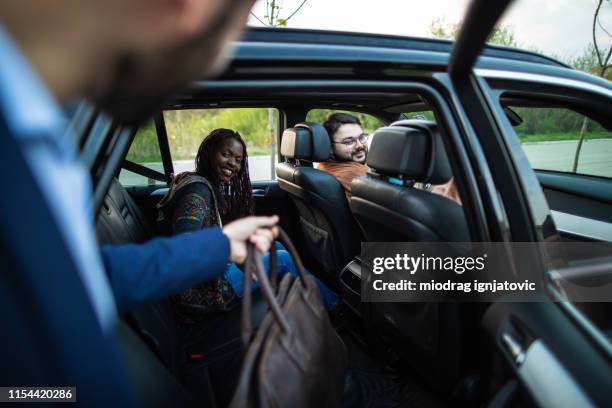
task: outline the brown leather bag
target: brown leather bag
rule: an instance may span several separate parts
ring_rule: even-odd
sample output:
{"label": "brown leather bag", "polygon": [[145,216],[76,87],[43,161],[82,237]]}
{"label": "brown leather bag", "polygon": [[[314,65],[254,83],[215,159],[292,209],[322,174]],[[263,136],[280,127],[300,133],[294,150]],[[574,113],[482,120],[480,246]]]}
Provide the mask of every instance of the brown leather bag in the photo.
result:
{"label": "brown leather bag", "polygon": [[299,275],[298,279],[289,273],[284,276],[275,291],[270,281],[275,284],[276,276],[275,248],[271,249],[270,278],[266,276],[260,254],[250,245],[245,268],[245,288],[250,287],[251,272],[257,277],[263,297],[270,306],[256,334],[252,337],[251,320],[251,297],[249,289],[244,291],[242,327],[246,351],[239,381],[231,404],[231,408],[254,407],[262,408],[275,407],[340,407],[347,364],[347,351],[342,341],[331,325],[314,277],[305,274],[303,266],[293,245],[286,234],[281,229],[280,240],[290,252]]}

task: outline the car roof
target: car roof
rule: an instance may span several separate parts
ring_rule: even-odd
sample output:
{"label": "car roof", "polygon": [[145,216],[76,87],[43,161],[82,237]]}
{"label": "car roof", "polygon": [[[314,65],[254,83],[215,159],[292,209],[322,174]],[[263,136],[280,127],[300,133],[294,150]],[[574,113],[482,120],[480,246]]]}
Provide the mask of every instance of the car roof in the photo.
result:
{"label": "car roof", "polygon": [[[201,107],[278,106],[315,107],[385,113],[417,111],[427,109],[427,103],[416,93],[410,95],[405,92],[361,92],[354,89],[339,91],[333,87],[334,80],[361,81],[371,79],[391,81],[422,80],[433,73],[447,71],[454,42],[447,40],[346,32],[301,29],[249,28],[236,43],[235,51],[229,68],[219,79],[211,81],[195,81],[190,88],[177,93],[166,109]],[[610,82],[573,69],[551,58],[529,51],[505,47],[486,45],[478,58],[475,68],[481,72],[499,72],[536,74],[581,81],[612,89]],[[283,91],[283,87],[304,82],[306,80],[327,80],[330,86],[320,84],[310,89]],[[259,89],[255,92],[240,84],[237,89],[231,89],[231,82],[250,81],[249,87],[257,82]],[[260,85],[269,80],[269,87]]]}
{"label": "car roof", "polygon": [[[272,49],[281,50],[280,44],[299,44],[303,46],[313,46],[358,47],[392,50],[418,51],[423,53],[424,59],[430,58],[430,62],[437,63],[442,55],[449,57],[454,45],[454,41],[442,39],[411,37],[364,33],[303,29],[279,28],[262,28],[252,27],[245,31],[239,43],[239,49],[236,57],[240,59],[246,56],[246,51],[254,44],[266,44]],[[568,66],[552,58],[533,52],[515,48],[492,45],[486,45],[481,53],[482,56],[535,63],[556,66],[566,67]],[[311,51],[314,47],[305,47]]]}
{"label": "car roof", "polygon": [[[434,72],[447,71],[454,42],[449,40],[405,37],[375,34],[340,32],[317,30],[279,28],[249,28],[236,43],[235,53],[232,60],[232,67],[224,77],[254,78],[260,76],[285,76],[289,77],[330,74],[347,74],[351,71],[379,68],[392,76],[389,70],[398,69],[408,70],[413,69]],[[574,69],[549,57],[533,52],[514,48],[491,45],[486,45],[475,63],[475,69],[514,72],[551,76],[584,82],[612,90],[612,82]]]}

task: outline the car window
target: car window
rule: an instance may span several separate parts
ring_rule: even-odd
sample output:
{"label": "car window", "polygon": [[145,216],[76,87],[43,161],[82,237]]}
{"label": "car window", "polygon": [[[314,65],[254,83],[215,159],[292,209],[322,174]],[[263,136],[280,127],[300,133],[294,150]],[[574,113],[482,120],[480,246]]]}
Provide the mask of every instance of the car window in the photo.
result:
{"label": "car window", "polygon": [[406,118],[409,119],[416,119],[429,120],[435,122],[435,116],[433,112],[434,111],[422,111],[418,112],[411,112],[401,114]]}
{"label": "car window", "polygon": [[246,143],[249,160],[249,173],[252,181],[275,179],[274,164],[276,148],[275,141],[278,125],[278,110],[271,108],[226,108],[224,109],[198,109],[172,110],[164,112],[164,119],[175,173],[194,170],[197,151],[203,139],[213,130],[219,128],[226,128],[238,131]]}
{"label": "car window", "polygon": [[[131,145],[125,160],[130,161],[156,171],[163,174],[164,172],[159,144],[154,123],[150,122],[138,130]],[[142,175],[126,169],[122,168],[119,175],[119,181],[124,186],[135,186],[162,185],[166,183]]]}
{"label": "car window", "polygon": [[522,123],[514,128],[526,153],[531,165],[535,169],[584,174],[612,178],[612,133],[596,122],[579,113],[566,108],[522,107],[510,107],[522,119]]}
{"label": "car window", "polygon": [[331,114],[339,112],[346,113],[356,116],[361,121],[363,131],[369,135],[379,128],[385,126],[384,122],[374,116],[364,113],[340,110],[318,109],[312,109],[307,113],[306,121],[319,123],[323,124],[325,121]]}

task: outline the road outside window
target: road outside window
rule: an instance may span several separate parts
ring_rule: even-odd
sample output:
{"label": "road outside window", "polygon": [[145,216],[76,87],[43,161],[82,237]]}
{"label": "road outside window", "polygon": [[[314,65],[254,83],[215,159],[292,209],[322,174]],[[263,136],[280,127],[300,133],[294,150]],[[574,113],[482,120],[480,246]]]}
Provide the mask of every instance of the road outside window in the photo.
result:
{"label": "road outside window", "polygon": [[562,108],[522,107],[511,107],[522,119],[521,125],[514,127],[531,164],[534,169],[574,173],[612,178],[612,133],[604,128],[596,122],[574,111]]}

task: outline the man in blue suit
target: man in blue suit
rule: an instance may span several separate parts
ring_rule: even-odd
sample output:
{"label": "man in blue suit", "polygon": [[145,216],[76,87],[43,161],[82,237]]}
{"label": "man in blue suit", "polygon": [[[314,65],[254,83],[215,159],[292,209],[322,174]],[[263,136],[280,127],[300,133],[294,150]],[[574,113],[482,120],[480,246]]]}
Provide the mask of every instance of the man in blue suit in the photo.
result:
{"label": "man in blue suit", "polygon": [[88,97],[124,124],[137,125],[150,116],[168,94],[192,79],[213,74],[221,68],[226,44],[237,36],[252,5],[252,0],[21,0],[17,2],[0,2],[0,182],[5,189],[0,216],[0,307],[3,317],[0,383],[4,386],[77,386],[78,400],[95,406],[130,405],[136,401],[116,346],[117,309],[125,311],[138,304],[166,297],[224,272],[228,262],[242,263],[246,255],[246,242],[253,242],[261,252],[267,250],[275,234],[276,217],[252,217],[217,228],[172,238],[159,238],[142,245],[105,247],[101,255],[95,240],[91,207],[91,186],[87,172],[79,161],[74,138],[65,132],[66,124],[60,106],[78,97]]}

